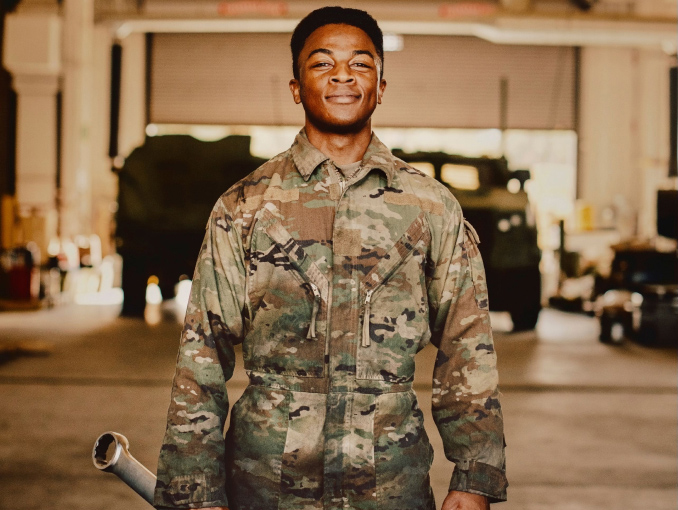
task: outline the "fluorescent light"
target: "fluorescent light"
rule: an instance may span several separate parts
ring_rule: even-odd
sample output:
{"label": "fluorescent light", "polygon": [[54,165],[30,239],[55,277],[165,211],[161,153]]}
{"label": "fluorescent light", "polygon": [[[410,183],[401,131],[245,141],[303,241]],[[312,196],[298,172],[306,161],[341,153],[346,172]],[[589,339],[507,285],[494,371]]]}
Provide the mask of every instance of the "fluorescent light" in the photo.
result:
{"label": "fluorescent light", "polygon": [[398,51],[402,51],[404,46],[404,41],[403,36],[399,34],[389,33],[385,33],[383,36],[383,48],[385,52]]}

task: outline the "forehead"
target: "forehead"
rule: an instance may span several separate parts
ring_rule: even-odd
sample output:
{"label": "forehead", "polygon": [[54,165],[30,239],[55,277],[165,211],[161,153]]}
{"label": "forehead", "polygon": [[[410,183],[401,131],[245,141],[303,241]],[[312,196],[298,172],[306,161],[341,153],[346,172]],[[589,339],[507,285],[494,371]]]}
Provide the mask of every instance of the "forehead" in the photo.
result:
{"label": "forehead", "polygon": [[365,31],[359,28],[351,25],[343,24],[329,24],[320,27],[313,31],[306,40],[301,54],[307,54],[316,49],[321,48],[329,49],[335,51],[342,51],[367,50],[376,56],[376,49],[372,41]]}

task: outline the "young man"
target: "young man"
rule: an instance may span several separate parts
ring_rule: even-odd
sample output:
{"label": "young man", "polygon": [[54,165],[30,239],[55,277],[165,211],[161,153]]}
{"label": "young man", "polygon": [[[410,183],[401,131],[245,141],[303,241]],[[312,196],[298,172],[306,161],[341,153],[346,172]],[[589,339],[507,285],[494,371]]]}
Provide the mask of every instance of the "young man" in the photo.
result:
{"label": "young man", "polygon": [[[316,10],[300,22],[291,39],[294,77],[289,84],[295,102],[303,105],[307,119],[294,144],[226,192],[214,207],[197,265],[174,380],[167,430],[159,460],[156,505],[160,508],[228,508],[232,510],[305,509],[384,509],[431,510],[435,508],[429,481],[432,452],[412,386],[415,354],[431,341],[439,349],[433,376],[433,413],[449,459],[455,462],[449,494],[441,507],[446,510],[482,510],[505,498],[503,430],[484,273],[474,230],[465,223],[458,203],[445,187],[397,159],[372,133],[370,119],[384,92],[382,35],[375,21],[363,11],[333,7]],[[228,406],[225,384],[234,370],[234,344],[243,344],[244,363],[251,382],[234,407],[225,439],[222,433]]]}

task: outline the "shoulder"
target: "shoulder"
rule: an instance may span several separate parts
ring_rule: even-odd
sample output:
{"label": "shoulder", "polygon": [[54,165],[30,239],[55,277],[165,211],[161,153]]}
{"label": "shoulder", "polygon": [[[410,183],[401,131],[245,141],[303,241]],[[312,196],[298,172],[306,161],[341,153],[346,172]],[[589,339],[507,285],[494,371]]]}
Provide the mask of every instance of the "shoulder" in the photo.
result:
{"label": "shoulder", "polygon": [[399,158],[394,157],[394,161],[395,171],[403,191],[416,195],[422,203],[424,209],[429,209],[438,216],[443,217],[447,222],[451,217],[462,218],[461,207],[458,201],[447,186],[434,178],[425,174]]}
{"label": "shoulder", "polygon": [[290,148],[265,162],[251,173],[236,183],[223,193],[217,202],[217,206],[226,210],[233,217],[237,216],[248,209],[247,202],[263,195],[269,186],[274,185],[285,187],[282,182],[290,175],[294,167]]}

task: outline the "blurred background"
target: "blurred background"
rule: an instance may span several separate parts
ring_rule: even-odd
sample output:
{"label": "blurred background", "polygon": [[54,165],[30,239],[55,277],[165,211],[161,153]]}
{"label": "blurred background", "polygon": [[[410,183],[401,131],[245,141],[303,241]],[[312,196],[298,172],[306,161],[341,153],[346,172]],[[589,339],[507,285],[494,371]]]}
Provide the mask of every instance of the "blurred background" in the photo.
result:
{"label": "blurred background", "polygon": [[[399,157],[449,186],[478,232],[487,272],[507,431],[509,499],[502,509],[676,509],[678,500],[677,431],[678,262],[677,91],[676,67],[678,4],[675,0],[482,0],[434,1],[367,0],[329,3],[366,9],[384,30],[386,94],[372,121],[376,134]],[[296,22],[323,2],[312,0],[2,0],[0,39],[0,508],[144,508],[148,505],[112,475],[95,470],[90,451],[98,434],[115,429],[130,438],[131,452],[155,472],[181,326],[193,270],[209,211],[220,194],[269,158],[287,149],[303,124],[303,109],[292,101],[287,84],[292,75],[289,39]],[[438,447],[431,479],[440,504],[452,473],[428,414],[429,435]],[[415,382],[424,409],[430,406],[430,376],[435,351],[423,349]],[[235,400],[248,382],[240,364],[228,391]]]}

